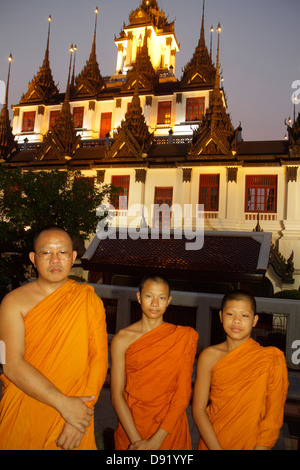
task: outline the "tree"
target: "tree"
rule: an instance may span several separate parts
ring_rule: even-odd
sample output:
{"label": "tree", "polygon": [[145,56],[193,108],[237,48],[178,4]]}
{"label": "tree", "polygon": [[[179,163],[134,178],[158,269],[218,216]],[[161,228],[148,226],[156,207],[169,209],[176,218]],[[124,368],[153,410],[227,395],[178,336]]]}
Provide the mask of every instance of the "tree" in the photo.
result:
{"label": "tree", "polygon": [[0,284],[0,299],[5,294],[8,284],[15,288],[24,280],[29,268],[28,254],[32,247],[32,241],[34,234],[44,227],[55,225],[61,226],[68,231],[75,241],[85,241],[91,234],[95,233],[97,225],[102,218],[97,213],[97,208],[104,202],[105,198],[111,201],[113,189],[111,185],[95,184],[94,178],[85,178],[79,170],[24,171],[17,169],[11,169],[1,166],[0,171]]}

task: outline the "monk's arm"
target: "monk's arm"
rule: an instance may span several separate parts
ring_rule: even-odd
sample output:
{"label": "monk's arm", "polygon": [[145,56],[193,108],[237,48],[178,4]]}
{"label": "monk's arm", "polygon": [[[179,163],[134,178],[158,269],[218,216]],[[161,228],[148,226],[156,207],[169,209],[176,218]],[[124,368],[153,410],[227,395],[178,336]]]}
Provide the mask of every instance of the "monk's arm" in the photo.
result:
{"label": "monk's arm", "polygon": [[266,395],[266,409],[265,414],[259,426],[259,430],[256,443],[255,450],[258,450],[263,448],[268,449],[272,448],[275,444],[279,434],[283,422],[284,408],[288,387],[288,382],[287,369],[284,355],[281,351],[274,349],[274,354],[272,363],[270,365],[270,374],[268,382],[268,387]]}
{"label": "monk's arm", "polygon": [[127,346],[124,342],[120,333],[114,336],[111,345],[111,401],[120,422],[127,435],[128,438],[131,443],[141,440],[141,438],[134,422],[133,417],[124,397],[125,383],[125,357]]}
{"label": "monk's arm", "polygon": [[209,349],[205,349],[199,356],[197,367],[197,375],[194,387],[193,401],[192,408],[193,418],[201,437],[205,443],[209,450],[222,450],[212,425],[207,414],[206,410],[209,398],[211,378],[211,368],[210,353]]}
{"label": "monk's arm", "polygon": [[106,324],[105,310],[101,299],[93,293],[89,304],[88,319],[89,349],[88,356],[89,354],[89,372],[87,384],[85,391],[85,395],[89,396],[92,395],[95,397],[93,402],[89,403],[93,406],[96,402],[106,377],[108,365],[108,346]]}
{"label": "monk's arm", "polygon": [[63,417],[67,421],[80,431],[85,433],[85,428],[89,426],[93,413],[84,403],[92,399],[89,397],[67,397],[62,393],[40,372],[33,366],[25,360],[25,328],[24,319],[16,302],[13,295],[9,294],[3,300],[0,309],[0,339],[4,342],[6,351],[6,364],[3,365],[3,371],[6,377],[25,393],[41,402],[46,404],[56,409]]}

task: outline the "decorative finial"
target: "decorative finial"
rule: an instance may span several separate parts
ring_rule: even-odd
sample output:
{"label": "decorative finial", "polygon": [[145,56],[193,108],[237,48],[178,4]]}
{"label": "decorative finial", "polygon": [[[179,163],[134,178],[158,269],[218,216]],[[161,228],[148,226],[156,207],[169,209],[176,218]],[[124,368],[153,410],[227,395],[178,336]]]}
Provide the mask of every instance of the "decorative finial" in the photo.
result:
{"label": "decorative finial", "polygon": [[8,58],[9,63],[8,74],[6,90],[5,102],[7,108],[8,106],[8,95],[9,85],[10,77],[11,63],[13,60],[13,59],[11,52]]}
{"label": "decorative finial", "polygon": [[212,58],[212,34],[214,31],[213,25],[211,25],[210,31],[211,35],[210,40],[210,58]]}
{"label": "decorative finial", "polygon": [[220,22],[219,22],[217,27],[218,37],[217,54],[216,74],[216,76],[215,85],[218,89],[220,85],[220,80],[219,63],[219,48],[220,38],[220,34],[222,30],[221,27]]}

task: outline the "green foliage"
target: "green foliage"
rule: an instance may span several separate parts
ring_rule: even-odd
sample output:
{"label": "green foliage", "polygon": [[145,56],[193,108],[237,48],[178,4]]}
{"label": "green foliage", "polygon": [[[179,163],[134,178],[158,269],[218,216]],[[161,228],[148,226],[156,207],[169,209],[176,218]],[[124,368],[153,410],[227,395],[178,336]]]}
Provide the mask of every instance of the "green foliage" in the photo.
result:
{"label": "green foliage", "polygon": [[80,171],[70,169],[61,171],[57,170],[45,171],[22,171],[18,169],[11,169],[1,165],[0,170],[0,266],[1,270],[0,281],[0,299],[8,283],[14,287],[24,280],[29,265],[28,254],[31,250],[32,239],[35,233],[46,226],[57,225],[66,229],[73,238],[87,239],[91,234],[95,233],[97,225],[101,219],[97,213],[97,208],[102,204],[105,197],[111,198],[111,185],[94,185],[94,178],[85,178]]}

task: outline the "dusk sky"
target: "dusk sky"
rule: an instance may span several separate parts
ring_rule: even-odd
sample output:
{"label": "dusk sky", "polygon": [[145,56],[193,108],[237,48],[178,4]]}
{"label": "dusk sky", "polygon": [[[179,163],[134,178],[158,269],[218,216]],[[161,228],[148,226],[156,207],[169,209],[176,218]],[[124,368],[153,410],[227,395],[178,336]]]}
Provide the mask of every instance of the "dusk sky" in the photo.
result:
{"label": "dusk sky", "polygon": [[[210,25],[216,27],[220,20],[222,30],[220,41],[220,60],[228,106],[234,128],[241,122],[244,140],[282,140],[286,132],[285,119],[293,115],[292,93],[296,91],[292,85],[297,79],[300,99],[300,0],[205,0],[205,35],[208,48],[210,44]],[[94,8],[99,7],[97,38],[97,57],[102,76],[112,75],[116,69],[117,49],[114,43],[114,35],[118,36],[131,11],[139,7],[139,0],[0,0],[0,80],[7,82],[8,57],[11,52],[13,56],[9,94],[9,105],[19,103],[22,94],[27,91],[28,85],[42,64],[45,52],[48,26],[48,15],[52,16],[50,44],[50,64],[54,80],[61,92],[65,92],[69,59],[69,48],[72,43],[77,45],[76,74],[81,71],[91,51],[95,17]],[[181,50],[177,53],[175,75],[180,80],[183,68],[191,58],[199,39],[202,13],[202,0],[158,0],[159,7],[163,9],[171,22],[175,19],[175,31]],[[213,35],[213,56],[215,60],[217,36]],[[296,117],[300,111],[299,103],[296,107]],[[12,120],[12,109],[9,116]]]}

